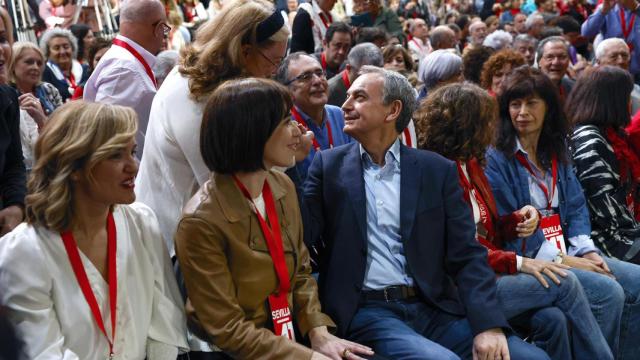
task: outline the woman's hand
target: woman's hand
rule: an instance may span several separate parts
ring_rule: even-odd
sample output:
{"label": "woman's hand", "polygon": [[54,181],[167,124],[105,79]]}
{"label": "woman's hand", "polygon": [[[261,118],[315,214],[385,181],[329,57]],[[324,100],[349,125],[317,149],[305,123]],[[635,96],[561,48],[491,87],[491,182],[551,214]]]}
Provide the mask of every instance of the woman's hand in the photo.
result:
{"label": "woman's hand", "polygon": [[532,235],[538,227],[539,219],[538,211],[534,207],[530,205],[526,205],[518,211],[521,216],[526,220],[517,224],[516,227],[517,236],[521,238],[527,237]]}
{"label": "woman's hand", "polygon": [[314,133],[312,131],[308,131],[303,125],[298,123],[297,126],[301,133],[300,139],[295,156],[296,163],[302,161],[309,155],[311,148],[313,144]]}
{"label": "woman's hand", "polygon": [[610,271],[606,270],[598,264],[592,260],[591,260],[586,256],[593,253],[590,253],[581,258],[567,255],[563,256],[562,264],[565,264],[571,267],[588,271],[596,272],[614,278]]}
{"label": "woman's hand", "polygon": [[585,254],[582,257],[586,259],[590,260],[596,265],[601,268],[608,273],[612,275],[612,273],[607,264],[604,260],[597,252],[593,251]]}
{"label": "woman's hand", "polygon": [[24,93],[19,98],[19,102],[20,108],[24,110],[31,116],[38,126],[38,130],[43,127],[47,117],[38,98],[36,98],[33,94],[29,93]]}
{"label": "woman's hand", "polygon": [[312,357],[312,359],[324,359],[327,357],[334,360],[346,359],[355,360],[365,360],[356,354],[373,355],[374,353],[371,348],[339,338],[329,333],[326,326],[320,326],[312,329],[309,333],[312,348],[315,352],[325,355],[318,357]]}
{"label": "woman's hand", "polygon": [[557,264],[552,262],[522,257],[522,261],[521,272],[533,275],[542,285],[545,288],[549,288],[549,284],[542,275],[547,275],[555,284],[560,285],[560,281],[556,274],[566,278],[567,274],[565,270],[570,268],[569,266],[562,264]]}

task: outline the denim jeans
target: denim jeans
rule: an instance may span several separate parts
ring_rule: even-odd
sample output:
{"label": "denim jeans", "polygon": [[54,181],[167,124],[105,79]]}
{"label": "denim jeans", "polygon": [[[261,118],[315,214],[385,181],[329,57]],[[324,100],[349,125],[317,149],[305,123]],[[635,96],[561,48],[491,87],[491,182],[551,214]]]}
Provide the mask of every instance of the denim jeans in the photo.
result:
{"label": "denim jeans", "polygon": [[640,352],[640,341],[638,337],[640,333],[640,266],[635,264],[621,261],[611,258],[604,258],[616,279],[611,278],[597,273],[575,269],[572,269],[581,283],[591,306],[592,312],[613,352],[617,359],[638,359]]}
{"label": "denim jeans", "polygon": [[[362,304],[352,320],[347,336],[350,340],[364,344],[373,348],[376,353],[393,360],[419,360],[436,359],[440,360],[467,359],[472,359],[473,335],[467,319],[445,313],[416,299],[404,301],[368,301]],[[526,343],[516,336],[507,336],[511,359],[550,359],[545,352],[531,344]]]}
{"label": "denim jeans", "polygon": [[[506,317],[510,319],[536,309],[528,324],[533,332],[532,339],[537,346],[543,349],[554,359],[613,359],[612,353],[591,311],[587,297],[578,279],[573,273],[569,272],[566,278],[558,276],[561,280],[561,285],[556,285],[551,279],[546,278],[550,287],[546,290],[536,278],[531,275],[522,273],[513,275],[502,276],[497,279],[497,293],[499,302]],[[568,323],[572,329],[572,333],[570,337],[567,328]],[[567,348],[570,339],[572,345]],[[573,356],[570,354],[573,347]]]}

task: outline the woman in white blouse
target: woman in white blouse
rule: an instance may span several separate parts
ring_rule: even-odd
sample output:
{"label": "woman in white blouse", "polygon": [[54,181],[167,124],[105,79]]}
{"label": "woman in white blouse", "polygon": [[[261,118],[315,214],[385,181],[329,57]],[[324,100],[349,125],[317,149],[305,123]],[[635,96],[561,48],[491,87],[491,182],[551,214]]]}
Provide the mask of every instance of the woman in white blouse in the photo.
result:
{"label": "woman in white blouse", "polygon": [[131,204],[135,200],[134,181],[138,168],[135,156],[137,120],[133,110],[117,106],[87,103],[79,101],[67,104],[57,110],[38,140],[35,150],[36,161],[29,181],[26,202],[27,222],[20,225],[0,241],[0,302],[8,308],[10,318],[22,335],[29,358],[45,359],[105,359],[112,355],[114,359],[176,359],[178,353],[187,351],[185,318],[182,302],[154,213],[143,204]]}

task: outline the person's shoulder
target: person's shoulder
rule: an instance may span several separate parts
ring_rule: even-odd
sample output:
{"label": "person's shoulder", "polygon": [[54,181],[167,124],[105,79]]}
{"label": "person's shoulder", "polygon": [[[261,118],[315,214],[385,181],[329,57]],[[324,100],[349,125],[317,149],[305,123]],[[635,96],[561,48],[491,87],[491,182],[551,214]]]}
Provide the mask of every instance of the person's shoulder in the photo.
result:
{"label": "person's shoulder", "polygon": [[449,167],[454,162],[437,153],[432,151],[413,148],[402,145],[402,149],[407,155],[415,157],[419,162],[427,164],[430,166],[440,166]]}
{"label": "person's shoulder", "polygon": [[9,263],[25,263],[30,264],[41,263],[44,259],[42,241],[50,241],[51,239],[47,236],[50,232],[44,229],[39,230],[34,226],[25,223],[21,223],[11,232],[3,236],[0,242],[0,268]]}
{"label": "person's shoulder", "polygon": [[326,105],[325,106],[325,110],[333,116],[337,116],[340,118],[344,117],[343,116],[343,113],[340,107],[328,104]]}

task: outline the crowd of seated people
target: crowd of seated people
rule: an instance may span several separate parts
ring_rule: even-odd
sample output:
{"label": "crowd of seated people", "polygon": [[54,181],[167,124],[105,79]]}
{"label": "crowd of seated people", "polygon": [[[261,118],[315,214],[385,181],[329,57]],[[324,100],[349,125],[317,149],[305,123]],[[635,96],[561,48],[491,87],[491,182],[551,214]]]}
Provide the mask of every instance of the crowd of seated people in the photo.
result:
{"label": "crowd of seated people", "polygon": [[0,257],[0,359],[297,359],[402,359],[636,359],[640,350],[640,200],[640,24],[639,0],[560,1],[346,0],[212,0],[6,0],[0,10]]}

